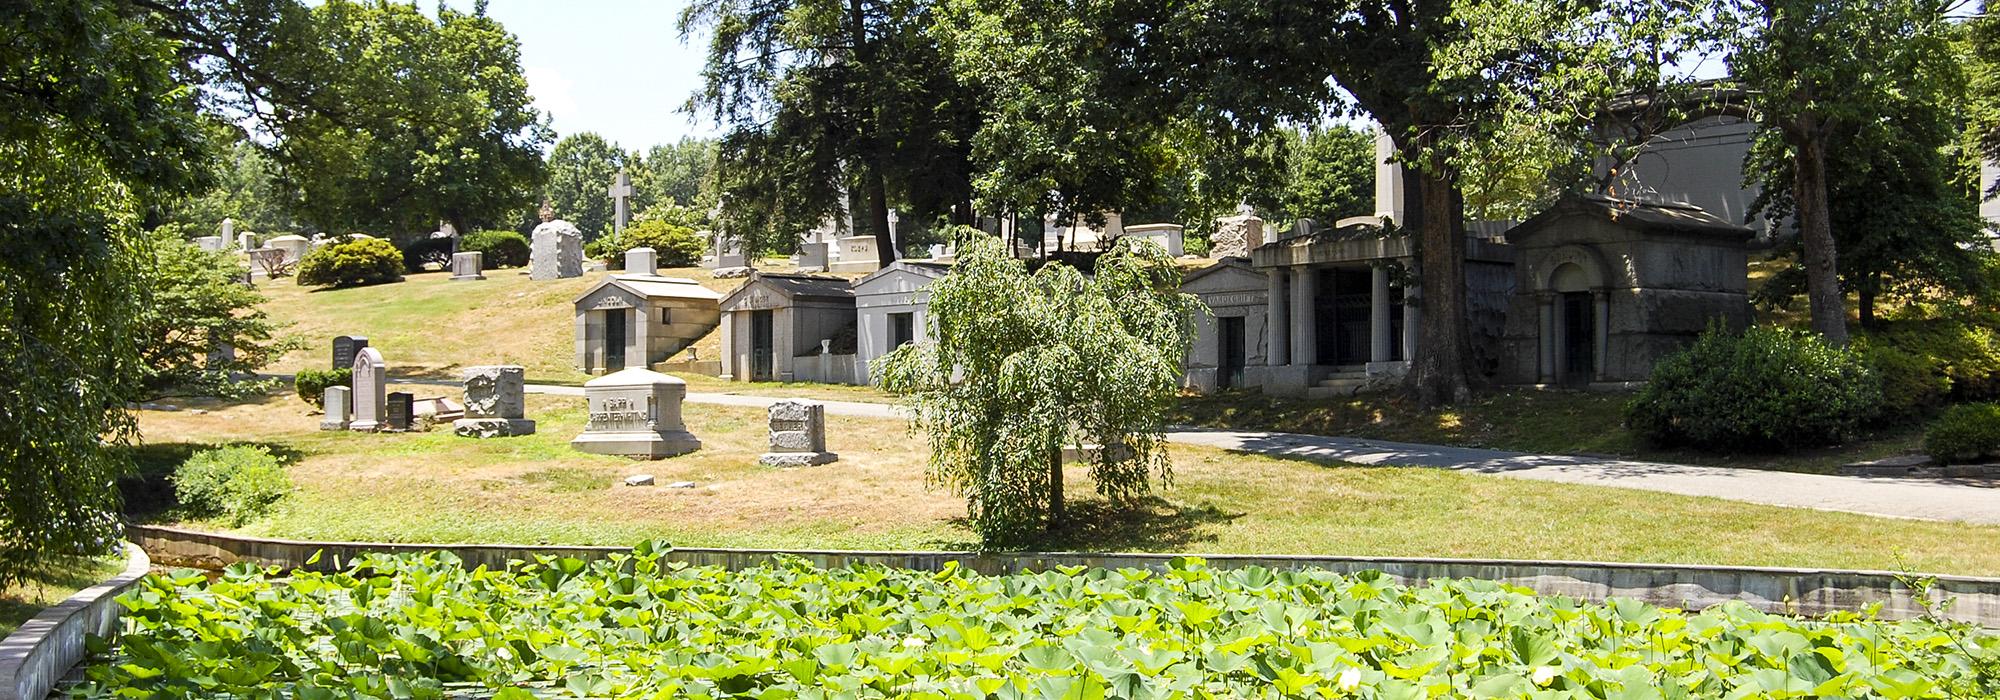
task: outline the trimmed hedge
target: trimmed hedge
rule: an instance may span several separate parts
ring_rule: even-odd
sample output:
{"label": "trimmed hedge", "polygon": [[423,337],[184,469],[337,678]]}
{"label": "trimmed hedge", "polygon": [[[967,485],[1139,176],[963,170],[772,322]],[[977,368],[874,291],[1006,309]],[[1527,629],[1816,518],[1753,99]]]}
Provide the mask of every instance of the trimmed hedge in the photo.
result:
{"label": "trimmed hedge", "polygon": [[2000,404],[1990,403],[1956,405],[1944,413],[1929,427],[1924,438],[1924,451],[1937,461],[1943,463],[1978,461],[1983,458],[2000,458]]}
{"label": "trimmed hedge", "polygon": [[585,253],[589,258],[603,260],[610,269],[623,269],[625,253],[633,248],[648,247],[655,249],[659,267],[663,268],[692,266],[698,262],[706,247],[705,243],[695,230],[657,220],[634,221],[623,233],[603,236],[586,245]]}
{"label": "trimmed hedge", "polygon": [[1756,326],[1737,336],[1713,326],[1694,345],[1657,363],[1648,385],[1626,406],[1626,425],[1653,443],[1716,450],[1773,451],[1838,443],[1851,435],[1862,422],[1878,414],[1883,395],[1878,379],[1858,351],[1827,346],[1818,336],[1799,330]]}
{"label": "trimmed hedge", "polygon": [[482,253],[482,269],[495,269],[505,267],[520,267],[528,265],[532,249],[528,238],[517,232],[502,230],[481,230],[462,236],[459,249],[463,252],[477,251]]}
{"label": "trimmed hedge", "polygon": [[325,244],[307,253],[299,264],[296,277],[299,285],[316,286],[350,287],[401,281],[404,267],[404,255],[389,241],[377,238],[347,237]]}
{"label": "trimmed hedge", "polygon": [[325,389],[332,386],[344,386],[351,387],[352,369],[339,369],[319,370],[307,369],[298,371],[294,376],[295,390],[302,400],[314,406],[323,408],[323,397]]}

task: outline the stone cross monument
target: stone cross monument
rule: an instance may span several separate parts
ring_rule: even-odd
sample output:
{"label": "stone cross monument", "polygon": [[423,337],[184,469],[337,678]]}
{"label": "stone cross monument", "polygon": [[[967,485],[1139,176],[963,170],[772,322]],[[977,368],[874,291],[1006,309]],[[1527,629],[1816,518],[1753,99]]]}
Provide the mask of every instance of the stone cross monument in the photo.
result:
{"label": "stone cross monument", "polygon": [[608,194],[614,199],[614,234],[622,234],[629,222],[628,200],[634,193],[630,178],[625,170],[621,168],[613,183],[608,189]]}

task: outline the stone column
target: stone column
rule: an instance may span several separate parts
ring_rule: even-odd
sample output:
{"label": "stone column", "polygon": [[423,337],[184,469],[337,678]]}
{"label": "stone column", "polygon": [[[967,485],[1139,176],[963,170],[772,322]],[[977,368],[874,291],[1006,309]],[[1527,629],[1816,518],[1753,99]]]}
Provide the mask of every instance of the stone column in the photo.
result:
{"label": "stone column", "polygon": [[1309,366],[1317,359],[1316,344],[1315,293],[1316,287],[1315,270],[1306,266],[1299,266],[1294,270],[1290,302],[1292,366]]}
{"label": "stone column", "polygon": [[1371,269],[1370,361],[1374,363],[1384,363],[1390,361],[1394,340],[1391,336],[1393,332],[1390,277],[1388,268],[1378,265]]}
{"label": "stone column", "polygon": [[1404,361],[1413,362],[1416,357],[1421,336],[1421,300],[1418,287],[1411,285],[1405,287],[1403,306],[1404,330],[1402,341]]}
{"label": "stone column", "polygon": [[1538,314],[1538,374],[1540,383],[1551,384],[1555,382],[1557,357],[1556,326],[1554,299],[1552,294],[1545,292],[1536,295]]}
{"label": "stone column", "polygon": [[1267,319],[1266,323],[1267,347],[1266,365],[1271,366],[1282,366],[1289,363],[1289,340],[1286,278],[1287,274],[1283,269],[1274,268],[1268,271],[1267,280]]}
{"label": "stone column", "polygon": [[1609,313],[1609,290],[1593,290],[1594,313],[1593,326],[1594,333],[1593,380],[1605,380],[1609,351],[1608,347]]}

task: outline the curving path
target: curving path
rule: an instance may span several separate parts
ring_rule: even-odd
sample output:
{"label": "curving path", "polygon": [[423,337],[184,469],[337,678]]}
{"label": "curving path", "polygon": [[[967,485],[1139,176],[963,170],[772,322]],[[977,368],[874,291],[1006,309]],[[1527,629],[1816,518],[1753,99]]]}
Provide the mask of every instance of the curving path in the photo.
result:
{"label": "curving path", "polygon": [[[1669,464],[1574,456],[1547,455],[1276,432],[1183,429],[1168,432],[1168,441],[1282,458],[1370,465],[1421,466],[1544,481],[1610,486],[1774,505],[1892,517],[2000,525],[2000,485],[1990,481],[1851,477]],[[894,406],[878,403],[820,400],[830,415],[893,419],[902,417]],[[739,394],[698,392],[687,395],[689,402],[752,407],[767,406],[780,398]],[[582,396],[580,387],[529,385],[527,391],[546,394]]]}

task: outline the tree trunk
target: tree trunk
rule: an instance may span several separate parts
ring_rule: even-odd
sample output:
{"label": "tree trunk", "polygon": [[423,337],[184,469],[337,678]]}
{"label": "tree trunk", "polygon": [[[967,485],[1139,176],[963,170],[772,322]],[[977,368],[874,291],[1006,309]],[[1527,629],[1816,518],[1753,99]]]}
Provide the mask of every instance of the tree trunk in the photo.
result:
{"label": "tree trunk", "polygon": [[878,257],[881,267],[887,267],[897,259],[897,252],[888,219],[888,210],[885,180],[879,168],[871,166],[865,175],[865,194],[867,201],[867,214],[877,242]]}
{"label": "tree trunk", "polygon": [[1466,244],[1454,184],[1448,176],[1435,176],[1432,169],[1406,168],[1406,179],[1421,189],[1422,214],[1418,218],[1416,234],[1419,247],[1421,321],[1419,342],[1411,361],[1411,390],[1419,406],[1427,408],[1460,403],[1470,398],[1469,374],[1470,340],[1468,329],[1465,271]]}
{"label": "tree trunk", "polygon": [[1066,520],[1066,507],[1064,495],[1064,476],[1062,460],[1062,448],[1059,446],[1052,449],[1049,455],[1050,471],[1050,482],[1047,529],[1052,531],[1060,529]]}
{"label": "tree trunk", "polygon": [[1881,285],[1881,272],[1872,272],[1865,276],[1857,291],[1858,303],[1858,324],[1865,328],[1875,326],[1876,318],[1875,307]]}
{"label": "tree trunk", "polygon": [[1794,147],[1794,195],[1802,245],[1812,329],[1833,346],[1844,346],[1848,339],[1844,298],[1839,283],[1836,245],[1830,227],[1830,208],[1825,170],[1825,137],[1809,134],[1791,140]]}

